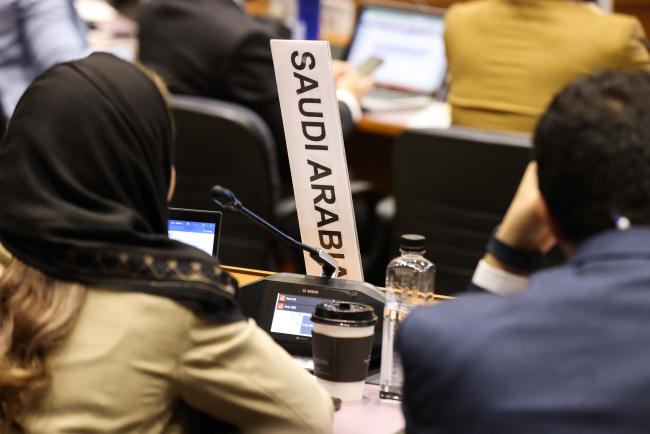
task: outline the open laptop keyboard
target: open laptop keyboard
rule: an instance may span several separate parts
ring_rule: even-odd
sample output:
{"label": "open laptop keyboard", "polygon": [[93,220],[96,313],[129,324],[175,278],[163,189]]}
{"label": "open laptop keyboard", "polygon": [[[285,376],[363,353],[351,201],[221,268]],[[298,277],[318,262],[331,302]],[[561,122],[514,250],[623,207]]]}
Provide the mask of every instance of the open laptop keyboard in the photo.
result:
{"label": "open laptop keyboard", "polygon": [[364,110],[371,111],[382,111],[399,110],[423,108],[433,102],[433,98],[429,96],[391,89],[375,87],[361,101],[361,105]]}

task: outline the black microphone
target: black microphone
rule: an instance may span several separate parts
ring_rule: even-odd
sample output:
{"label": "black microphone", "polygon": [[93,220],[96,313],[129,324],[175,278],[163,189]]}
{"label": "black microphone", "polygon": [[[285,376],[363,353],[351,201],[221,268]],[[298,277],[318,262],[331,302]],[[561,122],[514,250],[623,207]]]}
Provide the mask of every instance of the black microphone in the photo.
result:
{"label": "black microphone", "polygon": [[239,212],[252,220],[286,242],[289,246],[308,252],[311,258],[323,267],[321,277],[336,278],[339,272],[339,267],[337,261],[328,253],[324,249],[319,249],[296,240],[283,232],[244,206],[240,200],[236,197],[232,191],[219,185],[214,185],[211,190],[211,196],[213,200],[219,207]]}

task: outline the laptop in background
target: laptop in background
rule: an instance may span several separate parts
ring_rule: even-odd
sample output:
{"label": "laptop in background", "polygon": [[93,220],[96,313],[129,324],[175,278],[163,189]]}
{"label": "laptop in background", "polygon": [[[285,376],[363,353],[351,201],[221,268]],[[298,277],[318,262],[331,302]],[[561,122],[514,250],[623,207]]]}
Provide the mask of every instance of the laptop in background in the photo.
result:
{"label": "laptop in background", "polygon": [[169,238],[191,245],[217,258],[218,252],[221,225],[222,213],[218,211],[192,210],[191,209],[169,208],[168,231]]}
{"label": "laptop in background", "polygon": [[425,7],[415,8],[411,5],[390,7],[367,5],[361,7],[346,59],[353,66],[360,66],[369,59],[375,57],[384,61],[372,74],[376,87],[360,102],[363,108],[370,111],[406,108],[417,108],[427,106],[444,86],[447,67],[443,34],[444,30],[444,10]]}

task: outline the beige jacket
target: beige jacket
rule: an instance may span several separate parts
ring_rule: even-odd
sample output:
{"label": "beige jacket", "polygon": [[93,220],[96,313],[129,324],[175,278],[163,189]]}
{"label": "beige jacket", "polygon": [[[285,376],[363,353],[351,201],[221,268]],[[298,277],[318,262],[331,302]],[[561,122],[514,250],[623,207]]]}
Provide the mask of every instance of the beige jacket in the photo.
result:
{"label": "beige jacket", "polygon": [[463,126],[495,130],[531,132],[554,95],[566,85],[580,76],[607,69],[636,70],[650,71],[650,57],[642,42],[644,35],[641,25],[635,17],[616,14],[606,14],[589,4],[567,0],[477,0],[471,2],[454,4],[447,12],[445,27],[445,40],[451,78],[449,101],[452,107],[452,123]]}
{"label": "beige jacket", "polygon": [[[288,354],[251,320],[224,325],[206,323],[170,299],[139,293],[114,292],[109,290],[90,289],[78,321],[66,343],[48,359],[52,374],[51,388],[25,414],[21,421],[28,434],[98,433],[129,434],[178,434],[186,432],[179,404],[182,401],[219,419],[238,426],[245,433],[331,433],[333,408],[329,396],[306,371],[296,365]],[[11,257],[0,247],[0,273]]]}

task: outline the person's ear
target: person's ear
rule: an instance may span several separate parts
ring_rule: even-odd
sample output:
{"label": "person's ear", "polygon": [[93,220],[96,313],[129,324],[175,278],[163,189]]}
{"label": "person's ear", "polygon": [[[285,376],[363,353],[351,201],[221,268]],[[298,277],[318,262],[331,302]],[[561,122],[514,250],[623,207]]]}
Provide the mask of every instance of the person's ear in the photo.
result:
{"label": "person's ear", "polygon": [[569,256],[575,248],[574,244],[564,236],[557,222],[552,215],[548,206],[548,204],[541,194],[540,194],[537,201],[536,212],[541,220],[543,220],[551,232],[557,243],[566,256]]}
{"label": "person's ear", "polygon": [[174,194],[176,183],[176,171],[174,166],[172,166],[171,169],[169,188],[167,198],[168,202],[171,202],[172,199]]}

